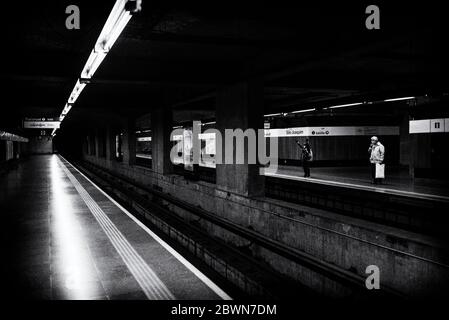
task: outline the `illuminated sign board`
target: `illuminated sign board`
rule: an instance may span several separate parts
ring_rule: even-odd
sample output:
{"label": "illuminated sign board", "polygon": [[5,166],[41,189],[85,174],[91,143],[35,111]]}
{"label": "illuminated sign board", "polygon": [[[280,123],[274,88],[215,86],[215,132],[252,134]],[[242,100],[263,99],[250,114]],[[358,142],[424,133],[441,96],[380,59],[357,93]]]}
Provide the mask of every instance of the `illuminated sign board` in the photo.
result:
{"label": "illuminated sign board", "polygon": [[447,118],[445,119],[431,119],[415,120],[411,120],[409,123],[409,133],[411,134],[426,133],[440,133],[449,132],[449,119]]}
{"label": "illuminated sign board", "polygon": [[265,137],[290,137],[313,136],[367,136],[378,135],[382,136],[389,135],[399,135],[399,127],[387,126],[362,126],[358,127],[303,127],[293,128],[275,129],[271,129],[265,130]]}
{"label": "illuminated sign board", "polygon": [[445,119],[434,119],[430,120],[430,131],[431,133],[435,132],[436,133],[441,132],[445,132],[445,126],[444,128],[445,123]]}
{"label": "illuminated sign board", "polygon": [[24,120],[23,123],[23,128],[28,129],[59,129],[60,127],[60,121],[51,121],[33,120]]}
{"label": "illuminated sign board", "polygon": [[151,142],[152,140],[152,138],[150,137],[138,137],[137,140],[139,142]]}

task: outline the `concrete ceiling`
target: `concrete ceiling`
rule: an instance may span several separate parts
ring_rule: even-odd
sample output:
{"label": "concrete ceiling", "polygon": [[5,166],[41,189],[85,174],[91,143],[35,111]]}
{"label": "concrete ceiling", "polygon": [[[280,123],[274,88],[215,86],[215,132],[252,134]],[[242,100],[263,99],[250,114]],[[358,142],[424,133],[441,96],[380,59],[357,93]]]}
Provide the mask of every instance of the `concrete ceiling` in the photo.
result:
{"label": "concrete ceiling", "polygon": [[[207,2],[194,6],[182,2],[144,1],[142,13],[133,18],[75,105],[67,121],[80,121],[87,114],[81,111],[101,110],[121,115],[143,115],[155,107],[174,106],[181,115],[203,110],[208,116],[214,110],[213,93],[217,86],[251,77],[265,78],[265,110],[269,112],[314,104],[331,104],[335,102],[400,94],[447,92],[446,82],[441,80],[448,73],[447,50],[444,43],[447,28],[443,18],[443,11],[440,7],[412,5],[397,7],[381,5],[381,30],[369,31],[364,26],[364,4],[301,4],[295,7],[288,7],[276,2],[276,6],[264,7],[260,3],[245,7],[239,2]],[[70,1],[62,0],[24,3],[24,9],[18,9],[16,3],[7,2],[5,11],[19,13],[2,20],[4,63],[1,71],[2,97],[7,103],[9,116],[1,118],[0,127],[16,128],[23,117],[58,117],[115,1]],[[70,4],[78,4],[81,12],[81,30],[67,30],[65,26],[65,7]]]}

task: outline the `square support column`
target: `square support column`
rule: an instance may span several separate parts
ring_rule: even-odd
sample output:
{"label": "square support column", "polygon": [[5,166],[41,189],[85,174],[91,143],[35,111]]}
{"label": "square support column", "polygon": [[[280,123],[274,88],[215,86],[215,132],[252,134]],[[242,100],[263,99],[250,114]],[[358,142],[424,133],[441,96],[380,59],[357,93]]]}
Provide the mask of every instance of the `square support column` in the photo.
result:
{"label": "square support column", "polygon": [[132,118],[127,121],[126,126],[125,132],[123,138],[123,162],[126,164],[131,165],[131,166],[135,164],[136,152],[136,145],[135,124],[135,120],[136,119]]}
{"label": "square support column", "polygon": [[95,156],[96,158],[100,158],[100,134],[99,129],[98,128],[94,130],[94,134],[95,152]]}
{"label": "square support column", "polygon": [[170,157],[170,153],[172,146],[170,139],[170,135],[172,131],[172,110],[169,108],[160,108],[153,111],[151,115],[152,137],[152,170],[164,176],[173,172],[173,166]]}
{"label": "square support column", "polygon": [[107,126],[106,129],[105,144],[106,142],[106,160],[114,160],[115,158],[115,137],[113,128],[111,126]]}
{"label": "square support column", "polygon": [[400,126],[400,164],[406,166],[410,166],[411,155],[410,144],[409,123],[409,115],[408,113],[404,115],[403,115]]}
{"label": "square support column", "polygon": [[[244,164],[235,164],[236,145],[236,141],[233,142],[234,158],[233,164],[224,164],[225,148],[225,129],[240,129],[244,131],[248,129],[253,129],[255,133],[256,139],[256,150],[258,150],[258,129],[264,129],[263,120],[263,85],[262,81],[252,80],[219,88],[217,93],[216,110],[216,127],[220,132],[222,136],[222,149],[223,159],[222,164],[217,164],[216,177],[217,186],[226,190],[247,196],[263,196],[265,192],[265,177],[259,173],[260,164],[248,164],[248,142],[245,140],[244,149]],[[217,148],[221,147],[217,144]]]}
{"label": "square support column", "polygon": [[[88,156],[93,156],[95,151],[95,139],[94,134],[92,130],[89,130],[87,138],[87,148]],[[94,140],[93,138],[94,136]]]}
{"label": "square support column", "polygon": [[414,177],[414,153],[413,146],[411,142],[411,137],[409,133],[409,125],[410,117],[408,112],[404,114],[401,120],[399,131],[400,137],[399,135],[400,143],[400,165],[408,167],[409,173],[409,177],[413,179]]}

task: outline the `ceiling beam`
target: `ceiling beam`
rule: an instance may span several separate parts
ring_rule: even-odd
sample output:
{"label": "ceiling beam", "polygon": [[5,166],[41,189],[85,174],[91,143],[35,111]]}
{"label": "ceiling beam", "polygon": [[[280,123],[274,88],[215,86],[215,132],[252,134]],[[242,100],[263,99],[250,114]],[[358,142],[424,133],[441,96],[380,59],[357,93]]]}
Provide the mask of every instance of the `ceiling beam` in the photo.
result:
{"label": "ceiling beam", "polygon": [[[127,85],[149,87],[160,87],[165,86],[172,87],[209,88],[216,87],[220,83],[208,82],[198,82],[185,80],[181,81],[177,80],[144,80],[122,79],[117,79],[95,78],[90,80],[91,85],[99,84],[104,85]],[[18,74],[0,75],[0,79],[8,81],[40,82],[53,83],[64,83],[76,81],[77,77],[51,76],[30,75]]]}
{"label": "ceiling beam", "polygon": [[229,46],[246,47],[264,49],[268,48],[275,49],[297,49],[300,45],[297,39],[269,40],[244,38],[240,38],[203,36],[169,33],[151,33],[147,35],[137,36],[138,35],[130,36],[126,36],[127,39],[136,40],[140,40],[158,42],[174,43],[178,44],[180,43],[194,45],[224,46],[229,47]]}

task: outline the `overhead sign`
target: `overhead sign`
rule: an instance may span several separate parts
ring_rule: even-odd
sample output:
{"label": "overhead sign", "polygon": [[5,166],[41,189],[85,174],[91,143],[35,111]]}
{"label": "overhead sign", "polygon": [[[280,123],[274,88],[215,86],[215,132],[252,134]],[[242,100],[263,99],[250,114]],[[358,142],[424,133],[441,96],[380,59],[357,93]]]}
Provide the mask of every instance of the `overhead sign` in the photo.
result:
{"label": "overhead sign", "polygon": [[308,128],[284,128],[282,129],[269,129],[265,130],[265,137],[287,137],[292,136],[290,137],[301,136],[307,136],[308,134]]}
{"label": "overhead sign", "polygon": [[399,127],[391,126],[362,126],[358,127],[352,126],[354,127],[302,127],[294,128],[272,129],[265,130],[265,137],[289,137],[312,136],[365,136],[378,135],[382,136],[389,135],[399,135]]}
{"label": "overhead sign", "polygon": [[139,142],[150,142],[152,141],[152,137],[138,137],[137,140]]}
{"label": "overhead sign", "polygon": [[23,128],[28,129],[59,129],[60,127],[60,121],[51,121],[33,120],[24,120],[23,123]]}
{"label": "overhead sign", "polygon": [[431,133],[435,132],[436,133],[441,132],[445,132],[445,126],[444,128],[445,123],[445,119],[431,119],[430,122],[430,129]]}
{"label": "overhead sign", "polygon": [[409,121],[409,134],[430,133],[440,133],[449,132],[449,118],[443,119],[433,119],[413,120]]}
{"label": "overhead sign", "polygon": [[31,118],[27,117],[22,120],[27,121],[58,121],[59,118],[45,118],[47,117],[39,118]]}

